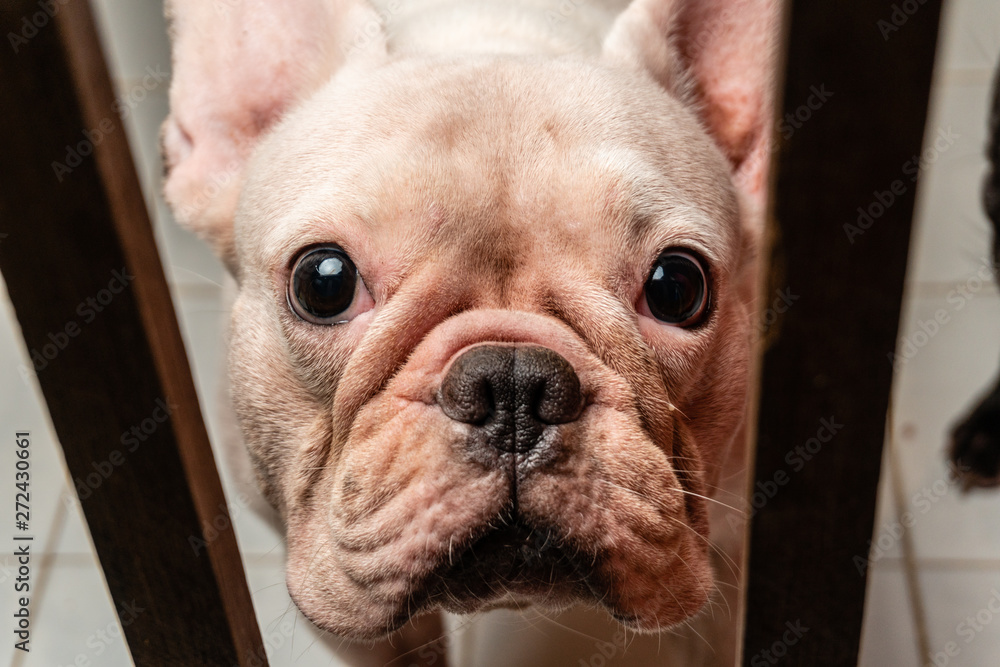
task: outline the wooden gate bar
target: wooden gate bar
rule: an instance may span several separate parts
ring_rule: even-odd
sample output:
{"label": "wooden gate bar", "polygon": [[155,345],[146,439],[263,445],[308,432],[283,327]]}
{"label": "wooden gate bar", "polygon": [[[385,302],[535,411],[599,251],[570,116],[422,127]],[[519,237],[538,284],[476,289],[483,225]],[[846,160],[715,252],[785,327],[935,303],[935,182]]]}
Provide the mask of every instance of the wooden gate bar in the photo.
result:
{"label": "wooden gate bar", "polygon": [[[0,228],[0,265],[109,586],[120,615],[129,649],[137,665],[267,665],[264,649],[165,278],[88,3],[84,0],[9,0],[0,5],[0,34],[6,36],[0,52]],[[36,497],[57,489],[32,488]]]}
{"label": "wooden gate bar", "polygon": [[940,11],[939,0],[900,2],[792,0],[787,25],[787,58],[779,136],[784,136],[776,167],[774,203],[776,250],[764,303],[783,289],[798,297],[779,321],[780,333],[761,359],[754,490],[759,493],[751,526],[743,665],[775,664],[819,667],[857,664],[867,576],[855,557],[868,558],[892,373],[889,360],[897,335],[915,193],[916,156],[921,154]]}

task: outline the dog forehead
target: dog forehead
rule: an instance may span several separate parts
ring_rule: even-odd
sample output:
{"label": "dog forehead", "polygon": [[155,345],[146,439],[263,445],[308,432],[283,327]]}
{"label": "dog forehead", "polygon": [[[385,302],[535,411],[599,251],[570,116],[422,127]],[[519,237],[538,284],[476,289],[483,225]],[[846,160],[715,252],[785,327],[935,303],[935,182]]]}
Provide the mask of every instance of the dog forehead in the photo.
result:
{"label": "dog forehead", "polygon": [[453,61],[410,59],[373,70],[345,70],[293,113],[262,146],[252,166],[247,188],[252,210],[273,214],[249,216],[250,238],[283,237],[284,244],[301,244],[312,228],[319,240],[330,240],[328,224],[361,227],[370,235],[386,234],[397,242],[409,234],[455,247],[465,238],[477,245],[489,240],[578,231],[591,239],[602,232],[619,246],[639,243],[653,223],[671,222],[675,228],[695,226],[712,253],[725,254],[737,245],[735,202],[724,159],[684,107],[642,76],[570,59],[537,61],[530,58],[472,59]]}

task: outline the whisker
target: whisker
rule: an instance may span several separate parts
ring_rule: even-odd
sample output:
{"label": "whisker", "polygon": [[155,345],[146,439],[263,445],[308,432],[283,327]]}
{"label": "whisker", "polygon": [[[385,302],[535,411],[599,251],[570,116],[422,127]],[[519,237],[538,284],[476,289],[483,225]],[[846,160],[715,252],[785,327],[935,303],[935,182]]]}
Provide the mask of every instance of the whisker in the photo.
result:
{"label": "whisker", "polygon": [[692,632],[708,646],[710,650],[714,655],[716,651],[713,645],[703,636],[696,630],[690,620],[684,622],[684,626],[688,628]]}
{"label": "whisker", "polygon": [[[663,516],[686,529],[703,541],[719,555],[727,566],[734,578],[739,579],[737,571],[739,567],[732,558],[707,538],[699,533],[682,521],[664,512]],[[664,506],[654,499],[645,496],[636,490],[625,487],[606,480],[599,480],[613,487],[634,495],[644,500],[653,504],[662,510],[667,510]],[[610,511],[602,507],[606,511]]]}
{"label": "whisker", "polygon": [[738,514],[743,517],[746,517],[746,511],[727,504],[710,497],[705,496],[682,488],[678,488],[673,490],[675,490],[685,494],[705,500],[705,501],[715,503]]}
{"label": "whisker", "polygon": [[[678,487],[670,490],[676,491],[702,499],[708,502],[715,503],[723,507],[732,510],[745,518],[746,512],[735,507],[709,497]],[[596,481],[604,483],[616,488],[632,493],[639,497],[652,503],[657,504],[655,500],[649,498],[636,490],[627,488],[604,479],[597,479]]]}

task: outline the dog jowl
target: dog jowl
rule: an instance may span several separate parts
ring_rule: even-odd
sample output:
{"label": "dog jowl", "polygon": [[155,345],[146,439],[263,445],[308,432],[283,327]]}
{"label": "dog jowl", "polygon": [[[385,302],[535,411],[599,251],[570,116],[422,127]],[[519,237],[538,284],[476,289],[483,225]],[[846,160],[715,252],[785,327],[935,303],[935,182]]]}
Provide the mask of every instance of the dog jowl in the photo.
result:
{"label": "dog jowl", "polygon": [[768,85],[775,6],[766,0],[631,3],[616,16],[609,6],[582,4],[553,30],[546,1],[490,9],[477,3],[395,5],[395,13],[354,0],[241,3],[219,17],[208,3],[177,1],[171,6],[175,77],[163,140],[169,170],[165,193],[180,221],[210,242],[240,284],[231,319],[229,362],[234,407],[263,492],[281,514],[287,529],[287,585],[296,604],[316,625],[346,637],[375,638],[401,627],[411,616],[437,609],[466,612],[500,606],[600,604],[625,625],[643,630],[666,628],[699,612],[712,592],[706,504],[743,422],[752,331],[753,260],[767,168]]}

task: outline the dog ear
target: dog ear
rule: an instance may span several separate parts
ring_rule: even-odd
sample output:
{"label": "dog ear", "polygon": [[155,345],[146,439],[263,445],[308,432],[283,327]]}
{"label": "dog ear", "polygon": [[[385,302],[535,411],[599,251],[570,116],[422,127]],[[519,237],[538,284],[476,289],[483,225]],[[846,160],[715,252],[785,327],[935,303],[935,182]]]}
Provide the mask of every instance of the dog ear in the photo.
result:
{"label": "dog ear", "polygon": [[329,79],[346,62],[363,64],[385,58],[386,48],[379,15],[363,0],[171,0],[166,8],[172,35],[173,78],[170,90],[170,113],[160,133],[166,169],[164,195],[179,222],[209,242],[231,270],[235,272],[233,221],[246,163],[258,141],[283,115]]}
{"label": "dog ear", "polygon": [[743,200],[745,224],[760,232],[763,222],[771,141],[774,87],[781,0],[634,0],[615,22],[604,43],[604,57],[644,70],[666,89],[693,108],[730,162],[734,181]]}

